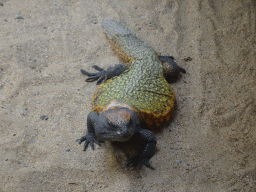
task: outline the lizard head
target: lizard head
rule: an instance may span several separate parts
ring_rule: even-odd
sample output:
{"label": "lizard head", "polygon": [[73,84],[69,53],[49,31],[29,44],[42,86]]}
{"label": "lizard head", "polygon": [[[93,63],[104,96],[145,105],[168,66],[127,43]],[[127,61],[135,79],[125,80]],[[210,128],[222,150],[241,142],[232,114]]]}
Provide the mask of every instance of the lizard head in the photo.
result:
{"label": "lizard head", "polygon": [[101,140],[117,141],[122,142],[129,140],[139,128],[139,119],[137,114],[131,110],[123,107],[115,107],[117,108],[112,108],[100,114],[99,113],[99,118],[95,125],[95,133],[97,137]]}

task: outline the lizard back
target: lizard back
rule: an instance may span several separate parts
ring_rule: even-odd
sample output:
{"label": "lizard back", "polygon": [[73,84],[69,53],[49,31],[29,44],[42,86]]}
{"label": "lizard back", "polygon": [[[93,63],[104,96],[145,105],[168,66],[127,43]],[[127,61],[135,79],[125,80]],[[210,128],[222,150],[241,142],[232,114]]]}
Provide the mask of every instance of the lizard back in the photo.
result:
{"label": "lizard back", "polygon": [[103,27],[106,31],[107,36],[117,53],[124,57],[126,61],[130,63],[130,67],[124,73],[109,80],[98,87],[93,98],[92,103],[93,111],[97,111],[100,113],[106,110],[111,106],[118,105],[124,105],[136,112],[139,116],[142,122],[145,122],[149,127],[158,126],[162,123],[168,121],[174,108],[175,95],[173,89],[165,79],[163,75],[163,69],[162,62],[158,59],[158,55],[156,51],[138,38],[126,27],[117,21],[110,19],[106,19],[103,23]]}

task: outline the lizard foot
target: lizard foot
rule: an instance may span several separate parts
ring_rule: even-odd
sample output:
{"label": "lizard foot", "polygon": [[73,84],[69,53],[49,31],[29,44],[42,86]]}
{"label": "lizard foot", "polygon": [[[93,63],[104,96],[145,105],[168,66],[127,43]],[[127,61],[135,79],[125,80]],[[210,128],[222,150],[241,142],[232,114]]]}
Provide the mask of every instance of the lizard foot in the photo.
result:
{"label": "lizard foot", "polygon": [[101,83],[103,81],[104,83],[107,79],[107,71],[100,67],[96,65],[93,65],[92,67],[100,72],[95,73],[91,73],[86,71],[82,69],[81,70],[82,73],[90,77],[85,80],[88,82],[89,82],[97,80],[97,84],[96,82],[97,85]]}
{"label": "lizard foot", "polygon": [[89,133],[79,139],[75,140],[80,144],[83,142],[85,142],[84,145],[84,151],[86,151],[86,148],[87,150],[89,143],[92,149],[93,151],[94,149],[94,143],[95,143],[100,146],[102,145],[100,144],[104,142],[100,141],[98,141],[95,135]]}
{"label": "lizard foot", "polygon": [[126,166],[129,170],[132,166],[133,167],[137,170],[140,170],[142,167],[144,165],[149,168],[153,170],[155,170],[155,168],[151,166],[150,161],[149,163],[149,159],[145,158],[131,157],[133,158],[128,158]]}

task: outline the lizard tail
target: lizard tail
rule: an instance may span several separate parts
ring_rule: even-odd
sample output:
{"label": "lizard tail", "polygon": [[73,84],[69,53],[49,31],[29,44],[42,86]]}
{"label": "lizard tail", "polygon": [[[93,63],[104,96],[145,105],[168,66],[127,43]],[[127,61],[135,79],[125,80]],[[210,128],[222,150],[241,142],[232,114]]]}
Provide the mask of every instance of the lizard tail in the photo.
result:
{"label": "lizard tail", "polygon": [[115,20],[108,18],[104,20],[102,24],[103,27],[106,31],[106,35],[107,33],[108,38],[112,39],[112,37],[118,34],[123,35],[133,34],[135,36],[132,32],[131,30],[130,30],[124,25]]}

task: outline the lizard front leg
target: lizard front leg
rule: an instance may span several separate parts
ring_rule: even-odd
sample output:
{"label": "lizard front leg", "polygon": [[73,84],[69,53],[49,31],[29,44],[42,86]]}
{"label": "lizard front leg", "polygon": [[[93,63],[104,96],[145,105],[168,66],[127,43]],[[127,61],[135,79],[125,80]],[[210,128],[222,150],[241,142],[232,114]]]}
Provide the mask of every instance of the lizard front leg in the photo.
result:
{"label": "lizard front leg", "polygon": [[102,81],[105,82],[107,80],[116,76],[118,76],[124,72],[127,68],[126,66],[121,64],[118,64],[113,67],[110,67],[106,70],[96,65],[91,66],[100,72],[95,73],[91,73],[86,71],[82,69],[81,70],[82,73],[88,76],[90,77],[85,80],[88,82],[89,82],[97,80],[97,85],[101,83]]}
{"label": "lizard front leg", "polygon": [[126,166],[129,167],[134,167],[137,169],[141,169],[143,165],[151,169],[154,169],[151,165],[149,161],[152,156],[154,155],[157,141],[156,142],[156,138],[152,131],[145,129],[141,129],[141,130],[137,132],[135,136],[136,136],[140,143],[138,154],[134,157],[129,158],[127,163]]}
{"label": "lizard front leg", "polygon": [[95,123],[98,119],[98,115],[99,116],[97,112],[90,112],[87,118],[87,125],[88,133],[84,136],[77,140],[80,145],[82,142],[86,142],[84,144],[84,150],[85,152],[89,144],[94,151],[94,143],[99,144],[97,145],[101,146],[102,141],[99,141],[96,136],[95,133],[94,127]]}

